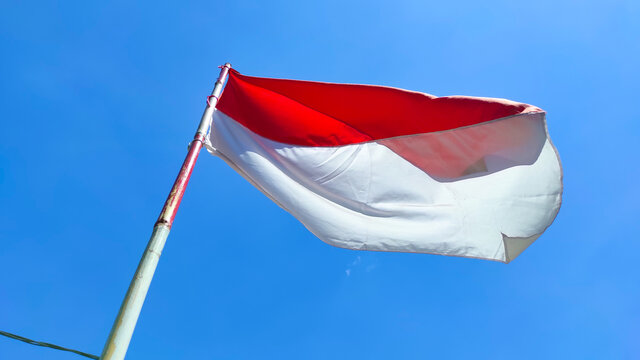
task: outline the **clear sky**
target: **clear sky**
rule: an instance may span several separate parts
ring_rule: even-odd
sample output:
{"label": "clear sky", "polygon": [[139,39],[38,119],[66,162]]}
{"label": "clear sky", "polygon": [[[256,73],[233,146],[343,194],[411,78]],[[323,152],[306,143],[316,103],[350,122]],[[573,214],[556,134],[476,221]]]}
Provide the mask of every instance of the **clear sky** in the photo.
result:
{"label": "clear sky", "polygon": [[[202,152],[160,263],[129,350],[129,359],[507,359],[640,359],[640,195],[638,162],[640,138],[640,1],[587,1],[339,1],[144,2],[118,1],[3,1],[0,10],[0,330],[99,354],[149,235],[193,135],[221,63],[228,62],[247,75],[394,86],[433,94],[502,97],[536,105],[548,111],[548,126],[564,165],[564,203],[553,226],[512,264],[418,254],[358,252],[331,247],[316,238],[219,159]],[[73,355],[0,338],[0,359],[77,359]]]}

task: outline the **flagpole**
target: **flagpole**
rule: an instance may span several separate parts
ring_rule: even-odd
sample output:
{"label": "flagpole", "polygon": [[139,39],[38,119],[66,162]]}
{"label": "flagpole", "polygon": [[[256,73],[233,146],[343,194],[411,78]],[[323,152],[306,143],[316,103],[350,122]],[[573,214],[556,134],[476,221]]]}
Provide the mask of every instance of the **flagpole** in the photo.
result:
{"label": "flagpole", "polygon": [[160,256],[187,185],[198,156],[212,121],[212,115],[221,93],[224,82],[232,65],[227,63],[221,67],[221,71],[211,94],[207,99],[207,104],[196,133],[189,147],[188,152],[158,219],[156,222],[150,239],[126,294],[112,328],[100,358],[102,360],[123,360],[125,356],[137,321]]}

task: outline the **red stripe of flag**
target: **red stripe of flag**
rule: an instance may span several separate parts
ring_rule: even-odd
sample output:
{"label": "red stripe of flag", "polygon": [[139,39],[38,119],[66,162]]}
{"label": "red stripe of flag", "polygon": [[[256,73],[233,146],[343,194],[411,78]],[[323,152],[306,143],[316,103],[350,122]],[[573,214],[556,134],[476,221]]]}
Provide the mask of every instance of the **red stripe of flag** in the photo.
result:
{"label": "red stripe of flag", "polygon": [[277,142],[305,146],[338,146],[408,135],[422,134],[459,128],[515,115],[543,111],[536,107],[507,100],[459,96],[437,97],[427,94],[380,86],[324,83],[318,82],[265,78],[245,76],[233,70],[217,108],[255,133]]}

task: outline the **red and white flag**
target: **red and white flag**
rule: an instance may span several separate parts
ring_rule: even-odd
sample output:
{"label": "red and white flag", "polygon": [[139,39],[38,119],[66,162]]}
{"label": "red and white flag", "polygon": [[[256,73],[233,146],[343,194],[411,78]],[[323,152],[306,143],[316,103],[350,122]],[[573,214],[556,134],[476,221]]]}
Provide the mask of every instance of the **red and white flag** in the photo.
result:
{"label": "red and white flag", "polygon": [[276,203],[293,215],[318,237],[329,244],[350,249],[426,253],[487,259],[509,262],[535,241],[553,221],[561,205],[562,171],[557,152],[547,133],[544,111],[534,106],[502,99],[459,96],[437,97],[423,93],[378,86],[341,84],[249,77],[232,70],[228,82],[215,112],[210,134],[210,151],[220,157]]}

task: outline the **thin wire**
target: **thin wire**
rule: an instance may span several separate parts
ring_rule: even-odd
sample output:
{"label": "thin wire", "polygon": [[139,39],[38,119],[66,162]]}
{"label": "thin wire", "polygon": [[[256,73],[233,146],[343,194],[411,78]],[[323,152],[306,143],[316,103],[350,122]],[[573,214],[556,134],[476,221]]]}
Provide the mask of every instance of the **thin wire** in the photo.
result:
{"label": "thin wire", "polygon": [[87,357],[92,359],[99,360],[98,356],[82,352],[77,350],[65,348],[57,345],[33,340],[17,335],[6,332],[0,330],[0,335],[1,335],[33,345],[51,348],[53,349],[71,352],[80,355]]}

